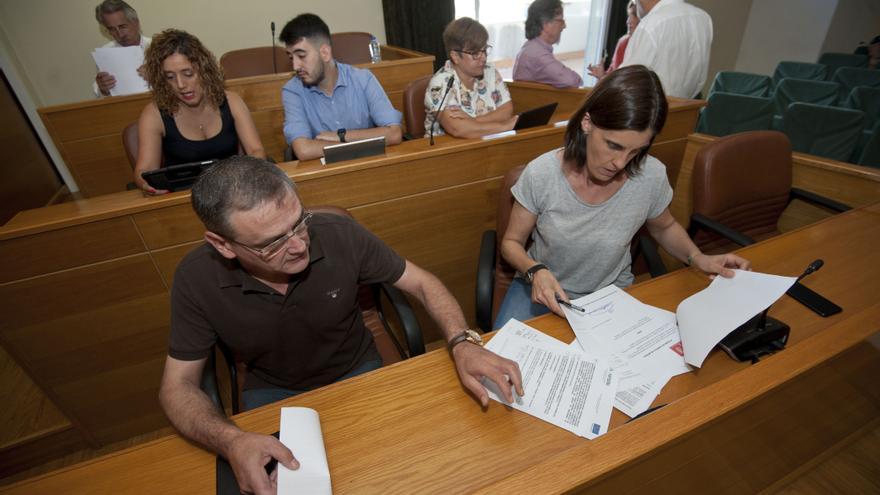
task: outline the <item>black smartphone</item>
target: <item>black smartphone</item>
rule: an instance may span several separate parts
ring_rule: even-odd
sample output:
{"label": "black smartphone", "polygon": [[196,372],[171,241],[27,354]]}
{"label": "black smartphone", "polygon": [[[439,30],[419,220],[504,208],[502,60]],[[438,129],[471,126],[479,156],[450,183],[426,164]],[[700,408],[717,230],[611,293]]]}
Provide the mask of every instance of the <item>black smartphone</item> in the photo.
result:
{"label": "black smartphone", "polygon": [[798,282],[796,282],[787,292],[787,294],[819,315],[823,317],[827,317],[842,311],[843,309],[821,295]]}

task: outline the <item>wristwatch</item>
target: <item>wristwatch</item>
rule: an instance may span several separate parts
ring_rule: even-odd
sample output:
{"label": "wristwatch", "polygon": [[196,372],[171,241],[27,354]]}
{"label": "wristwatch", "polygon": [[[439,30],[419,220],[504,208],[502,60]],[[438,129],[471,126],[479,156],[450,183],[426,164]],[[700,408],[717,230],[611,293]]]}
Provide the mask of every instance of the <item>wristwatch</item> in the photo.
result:
{"label": "wristwatch", "polygon": [[473,330],[469,329],[465,329],[464,331],[458,334],[451,339],[447,344],[447,349],[451,352],[455,346],[461,343],[466,341],[474,344],[479,346],[483,346],[483,342],[482,338],[479,333]]}
{"label": "wristwatch", "polygon": [[541,263],[537,263],[528,269],[525,274],[527,280],[530,284],[533,282],[534,274],[541,270],[548,269],[545,265]]}
{"label": "wristwatch", "polygon": [[339,138],[340,142],[345,143],[346,141],[345,137],[346,135],[346,130],[345,128],[341,128],[337,130],[337,134]]}

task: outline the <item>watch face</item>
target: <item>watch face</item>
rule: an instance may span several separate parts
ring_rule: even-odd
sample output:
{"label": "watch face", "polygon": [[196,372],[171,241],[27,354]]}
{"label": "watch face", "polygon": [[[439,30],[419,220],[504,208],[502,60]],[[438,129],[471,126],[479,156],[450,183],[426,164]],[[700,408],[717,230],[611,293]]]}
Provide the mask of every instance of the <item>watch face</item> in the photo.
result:
{"label": "watch face", "polygon": [[473,330],[467,329],[469,330],[465,330],[467,340],[477,344],[482,345],[483,340],[479,333]]}

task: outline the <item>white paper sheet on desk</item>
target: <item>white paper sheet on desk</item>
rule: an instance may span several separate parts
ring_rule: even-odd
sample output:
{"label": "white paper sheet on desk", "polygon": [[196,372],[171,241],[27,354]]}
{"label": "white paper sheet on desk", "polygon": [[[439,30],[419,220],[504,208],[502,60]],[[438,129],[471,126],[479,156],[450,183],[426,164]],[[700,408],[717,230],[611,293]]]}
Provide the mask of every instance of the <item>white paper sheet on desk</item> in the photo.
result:
{"label": "white paper sheet on desk", "polygon": [[517,398],[513,404],[507,404],[489,379],[483,381],[492,399],[589,439],[596,437],[607,432],[614,397],[617,387],[617,380],[607,360],[600,356],[569,348],[566,344],[512,318],[499,330],[486,347],[497,354],[517,362],[521,370],[525,395]]}
{"label": "white paper sheet on desk", "polygon": [[687,362],[697,367],[701,366],[711,349],[729,333],[767,308],[784,294],[796,282],[796,277],[788,277],[738,270],[734,270],[736,275],[732,278],[716,277],[707,288],[689,297],[680,303],[676,311],[679,329],[684,345],[684,357]]}
{"label": "white paper sheet on desk", "polygon": [[131,46],[127,47],[117,47],[97,48],[91,53],[100,71],[112,74],[116,80],[116,85],[109,91],[112,96],[126,95],[144,92],[149,90],[147,83],[136,71],[144,64],[144,56],[143,49],[139,46]]}
{"label": "white paper sheet on desk", "polygon": [[278,495],[295,494],[332,494],[332,490],[329,470],[318,413],[313,409],[301,407],[281,407],[280,442],[290,449],[300,464],[300,468],[296,470],[290,470],[279,463],[278,467],[277,490]]}

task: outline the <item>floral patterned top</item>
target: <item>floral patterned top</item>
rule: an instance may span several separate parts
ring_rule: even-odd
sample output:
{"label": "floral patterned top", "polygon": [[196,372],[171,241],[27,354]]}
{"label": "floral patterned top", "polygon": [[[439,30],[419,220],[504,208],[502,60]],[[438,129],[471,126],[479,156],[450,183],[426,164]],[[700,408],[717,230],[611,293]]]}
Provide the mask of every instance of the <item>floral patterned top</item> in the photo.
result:
{"label": "floral patterned top", "polygon": [[[450,61],[447,60],[444,66],[434,74],[427,87],[424,102],[426,112],[425,125],[425,137],[428,137],[436,115],[442,110],[448,108],[458,108],[472,117],[488,114],[511,100],[510,94],[499,71],[491,64],[486,64],[483,77],[475,81],[473,90],[468,90],[461,82]],[[454,82],[441,108],[439,106],[447,87],[449,77],[453,78]],[[439,122],[434,129],[434,135],[441,135],[445,134]]]}

